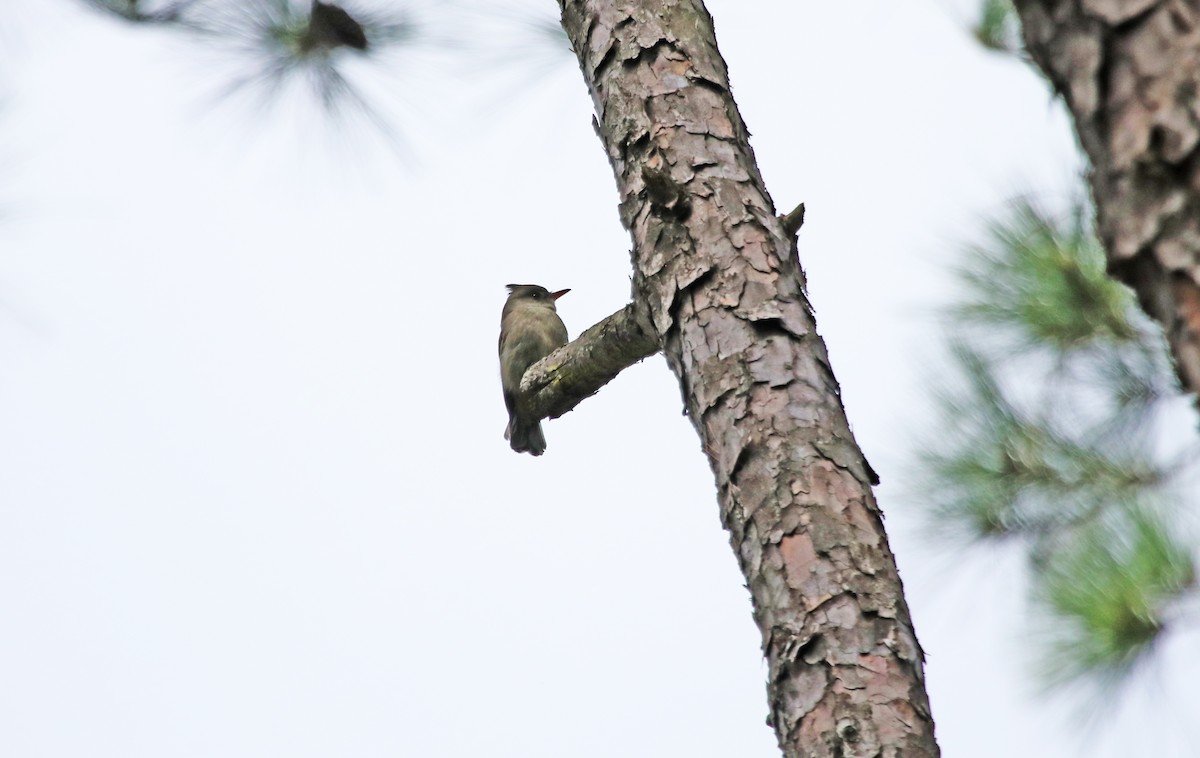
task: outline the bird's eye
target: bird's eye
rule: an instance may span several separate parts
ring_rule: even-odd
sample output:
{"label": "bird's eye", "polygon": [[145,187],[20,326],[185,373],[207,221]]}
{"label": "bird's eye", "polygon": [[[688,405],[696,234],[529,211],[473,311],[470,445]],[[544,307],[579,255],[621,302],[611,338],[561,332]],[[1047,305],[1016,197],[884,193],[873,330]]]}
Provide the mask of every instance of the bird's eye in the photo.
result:
{"label": "bird's eye", "polygon": [[541,294],[537,292],[533,292],[530,296],[534,299],[539,299],[541,298]]}

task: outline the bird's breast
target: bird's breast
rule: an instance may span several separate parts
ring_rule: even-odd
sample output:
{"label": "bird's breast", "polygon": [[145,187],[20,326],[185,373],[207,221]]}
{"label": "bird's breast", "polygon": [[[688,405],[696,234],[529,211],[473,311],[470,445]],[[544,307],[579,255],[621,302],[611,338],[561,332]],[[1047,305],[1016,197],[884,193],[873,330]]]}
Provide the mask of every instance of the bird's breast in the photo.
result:
{"label": "bird's breast", "polygon": [[518,308],[506,313],[502,321],[502,338],[500,344],[500,357],[504,384],[508,387],[516,387],[527,368],[567,342],[567,330],[556,312],[548,308]]}

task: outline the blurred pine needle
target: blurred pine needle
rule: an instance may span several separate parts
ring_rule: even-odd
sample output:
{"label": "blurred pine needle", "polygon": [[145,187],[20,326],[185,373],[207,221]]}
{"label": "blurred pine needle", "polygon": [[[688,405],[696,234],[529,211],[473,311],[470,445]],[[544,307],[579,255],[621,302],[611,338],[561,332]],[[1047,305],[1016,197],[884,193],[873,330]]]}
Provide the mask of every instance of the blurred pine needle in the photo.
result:
{"label": "blurred pine needle", "polygon": [[933,529],[960,543],[1002,540],[1022,545],[1033,568],[1034,596],[1044,632],[1039,669],[1049,687],[1086,683],[1110,688],[1119,685],[1170,627],[1171,609],[1196,592],[1193,556],[1181,538],[1179,481],[1192,459],[1163,462],[1158,420],[1178,395],[1160,329],[1137,308],[1131,292],[1105,275],[1103,252],[1090,230],[1088,209],[1081,203],[1058,217],[1024,197],[988,225],[982,241],[965,249],[966,261],[958,273],[963,299],[947,310],[951,361],[957,381],[939,392],[937,434],[923,448],[919,494]]}

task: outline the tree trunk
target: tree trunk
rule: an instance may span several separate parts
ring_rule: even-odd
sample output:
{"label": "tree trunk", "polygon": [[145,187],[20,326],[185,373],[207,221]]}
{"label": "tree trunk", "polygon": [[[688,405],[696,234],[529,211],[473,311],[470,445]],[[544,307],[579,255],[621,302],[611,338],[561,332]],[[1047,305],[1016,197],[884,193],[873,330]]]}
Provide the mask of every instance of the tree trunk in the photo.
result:
{"label": "tree trunk", "polygon": [[634,240],[634,299],[645,309],[681,386],[686,408],[703,444],[718,485],[721,515],[749,587],[768,665],[769,718],[785,756],[934,756],[938,754],[923,677],[923,661],[869,480],[873,477],[850,431],[822,339],[817,335],[792,237],[785,232],[763,184],[716,45],[711,19],[700,0],[560,0],[564,23],[596,105],[596,126],[618,180],[621,218]]}
{"label": "tree trunk", "polygon": [[1092,164],[1090,183],[1110,271],[1134,289],[1144,309],[1163,324],[1185,392],[1200,393],[1200,100],[1200,8],[1186,0],[1015,0],[1028,52],[1065,99],[1073,116],[1080,141]]}

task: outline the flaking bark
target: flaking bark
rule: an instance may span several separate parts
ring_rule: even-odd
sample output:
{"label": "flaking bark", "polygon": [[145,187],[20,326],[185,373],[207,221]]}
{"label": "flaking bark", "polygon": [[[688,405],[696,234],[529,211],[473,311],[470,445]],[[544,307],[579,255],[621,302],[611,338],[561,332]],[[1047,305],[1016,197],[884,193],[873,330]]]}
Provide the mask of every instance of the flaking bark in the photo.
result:
{"label": "flaking bark", "polygon": [[644,305],[670,365],[680,381],[686,407],[717,480],[721,516],[750,591],[768,665],[769,718],[785,757],[882,756],[916,758],[938,755],[923,677],[923,662],[862,455],[850,431],[824,345],[816,330],[794,246],[793,229],[785,230],[764,187],[716,45],[711,19],[699,0],[560,0],[564,23],[595,104],[597,130],[616,175],[622,220],[634,239],[634,302]]}
{"label": "flaking bark", "polygon": [[1174,357],[1178,376],[1185,392],[1200,393],[1200,6],[1186,0],[1015,0],[1029,54],[1067,101],[1082,145],[1091,162],[1090,185],[1097,212],[1098,230],[1107,254],[1110,271],[1133,288],[1145,310],[1162,323]]}

